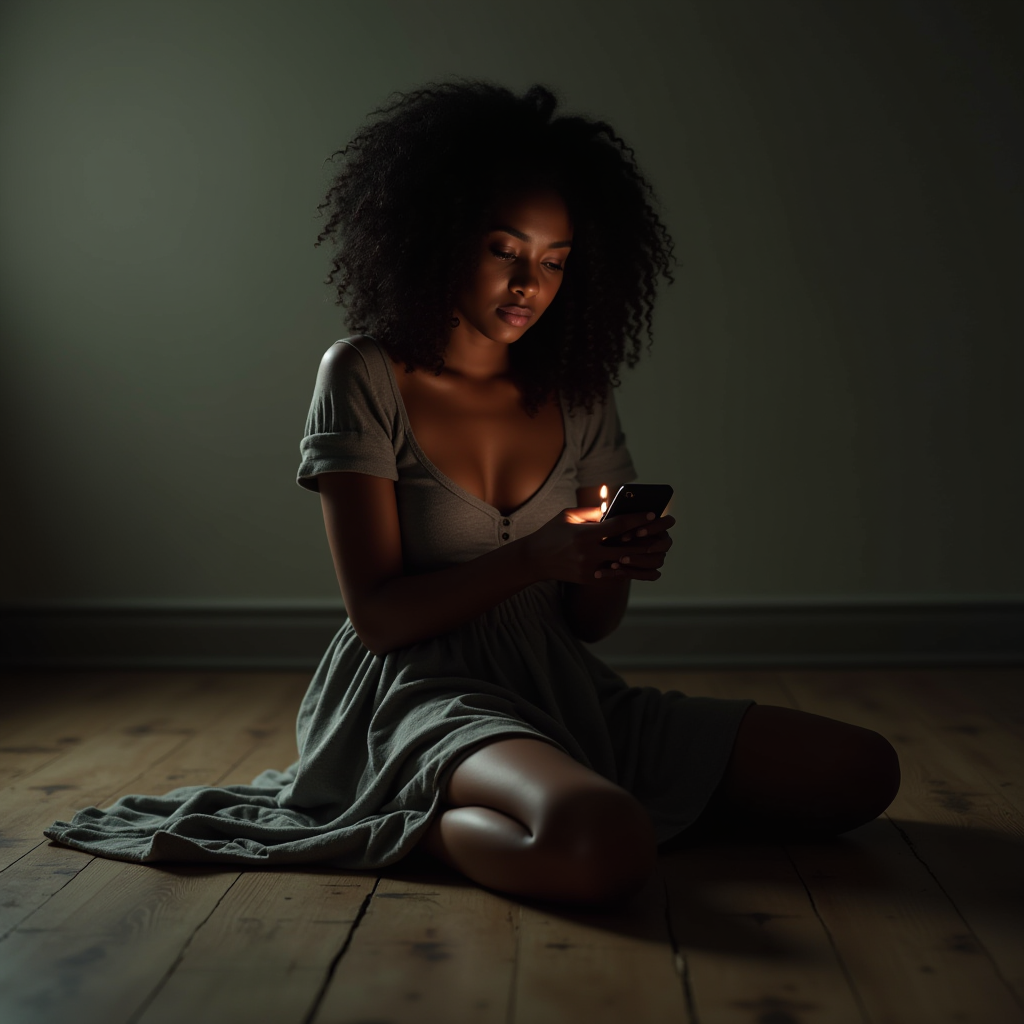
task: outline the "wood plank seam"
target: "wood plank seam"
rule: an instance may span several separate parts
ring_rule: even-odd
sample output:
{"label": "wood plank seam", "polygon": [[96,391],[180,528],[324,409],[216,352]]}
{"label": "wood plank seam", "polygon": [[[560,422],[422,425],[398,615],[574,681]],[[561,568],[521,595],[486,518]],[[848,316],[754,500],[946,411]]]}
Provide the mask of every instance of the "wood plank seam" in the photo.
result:
{"label": "wood plank seam", "polygon": [[930,866],[921,856],[911,838],[896,822],[887,812],[885,817],[897,832],[909,849],[911,853],[921,864],[931,877],[938,888],[946,898],[979,949],[983,951],[985,956],[991,964],[994,972],[1007,989],[1015,1003],[1024,1011],[1024,1005],[1012,983],[1005,976],[1000,969],[998,963],[987,945],[983,942]]}
{"label": "wood plank seam", "polygon": [[[1001,725],[973,719],[974,679],[963,677],[964,692],[943,703],[911,673],[823,675],[732,675],[696,680],[697,695],[757,696],[760,703],[796,706],[879,730],[898,744],[905,761],[904,803],[843,843],[810,848],[792,843],[734,856],[718,871],[715,851],[686,850],[661,864],[646,926],[638,913],[611,921],[611,934],[513,902],[497,907],[471,946],[473,968],[463,979],[457,970],[465,951],[452,946],[450,922],[476,921],[488,901],[470,899],[471,884],[444,885],[449,901],[420,900],[429,884],[416,875],[395,892],[393,880],[368,873],[338,913],[314,913],[315,925],[345,925],[320,942],[317,962],[289,956],[291,939],[312,934],[293,903],[280,903],[285,937],[267,926],[248,943],[245,924],[278,917],[252,917],[245,890],[263,873],[236,868],[220,886],[210,886],[207,871],[145,884],[137,865],[90,882],[110,861],[68,851],[34,859],[3,896],[52,892],[24,920],[25,942],[3,942],[1,960],[22,961],[5,975],[23,1007],[45,990],[22,981],[35,975],[83,985],[75,1010],[84,1020],[161,1024],[207,1018],[194,1010],[212,992],[221,1011],[245,1004],[266,1012],[274,978],[288,979],[302,1000],[290,1003],[289,1024],[351,1020],[467,1022],[497,1024],[533,1020],[555,1024],[582,998],[605,1012],[595,1022],[712,1021],[780,1014],[780,989],[794,991],[792,1016],[844,1024],[872,1022],[963,1018],[994,1024],[1024,1024],[1019,925],[1011,920],[1010,882],[1019,876],[1019,847],[1024,835],[1024,806],[997,793],[998,779],[1020,780],[1024,759],[1010,747],[983,761],[986,739],[964,732],[963,723],[973,723],[993,738]],[[180,762],[207,779],[246,781],[293,746],[284,726],[275,724],[272,757],[238,725],[216,730],[217,744],[197,741],[196,756],[146,748],[159,769],[146,778],[145,793]],[[134,990],[116,1006],[110,989],[79,963],[90,931],[111,945],[106,970],[136,975]],[[489,1003],[456,1002],[480,977],[479,964],[502,964],[501,985],[488,985]],[[651,963],[674,1012],[658,1014],[636,967]],[[997,872],[992,883],[972,883],[985,859],[966,856],[990,833]],[[389,943],[421,972],[395,996]],[[381,922],[380,910],[414,904],[430,911],[411,924]],[[294,873],[268,878],[264,903],[290,899]],[[92,784],[97,795],[141,758],[117,760]],[[785,878],[789,907],[746,905],[778,890]],[[95,893],[87,913],[75,912],[70,895],[82,887]],[[206,958],[238,935],[216,962],[232,972],[227,985]],[[242,955],[258,938],[263,957],[255,966]],[[154,945],[151,957],[134,937],[121,942],[125,929]],[[39,782],[72,781],[47,768]],[[306,907],[320,906],[311,878]],[[408,954],[408,946],[432,948],[434,955]],[[549,944],[565,962],[551,968]],[[373,956],[358,958],[373,933]],[[345,1007],[351,996],[362,997],[358,1012]],[[177,925],[174,942],[156,941]],[[374,986],[374,964],[387,978]],[[372,1012],[383,999],[391,1013]]]}
{"label": "wood plank seam", "polygon": [[341,947],[330,963],[315,997],[302,1024],[313,1024],[338,965],[348,950],[380,884],[382,878],[378,876],[375,880],[373,887],[365,897]]}
{"label": "wood plank seam", "polygon": [[514,910],[509,910],[509,919],[514,931],[515,938],[514,947],[514,955],[509,990],[509,994],[506,1012],[506,1024],[515,1024],[516,1015],[517,989],[519,977],[521,925],[522,905],[515,905]]}
{"label": "wood plank seam", "polygon": [[791,864],[795,875],[804,889],[811,908],[826,937],[835,957],[837,963],[846,981],[858,1010],[865,1024],[872,1024],[872,1018],[854,980],[847,964],[840,952],[834,936],[820,912],[811,890],[800,871],[796,862],[787,846],[782,846],[783,850]]}
{"label": "wood plank seam", "polygon": [[[83,862],[77,870],[69,875],[63,885],[51,893],[29,912],[25,917],[11,925],[0,937],[0,942],[6,939],[55,897],[72,881],[79,877],[84,870],[97,860],[94,856]],[[182,748],[178,747],[159,758],[148,767],[110,790],[106,796],[96,801],[97,806],[104,807],[114,803],[117,798],[130,789],[131,784],[143,778],[161,763]],[[217,776],[214,785],[219,785],[235,771],[238,766],[260,749],[264,741],[260,739],[254,739],[243,755]],[[47,845],[49,841],[41,835],[39,841],[20,856],[0,869],[0,878],[4,871],[14,867],[23,859],[29,856],[35,851]],[[271,716],[292,701],[289,695],[279,697],[271,703]],[[136,713],[132,710],[127,710],[123,720],[130,720]],[[186,745],[195,737],[186,737],[181,743]],[[261,714],[257,714],[251,721],[261,721]],[[229,711],[220,717],[227,717]]]}
{"label": "wood plank seam", "polygon": [[[912,834],[920,822],[915,819],[909,820],[907,830],[898,825],[891,810],[882,816],[893,826],[903,846],[926,873],[973,944],[975,950],[984,954],[984,959],[1001,988],[1003,995],[1008,995],[1018,1012],[1024,1008],[1024,1000],[1013,978],[1000,968],[1002,950],[998,946],[988,945],[980,939],[983,930],[972,924],[973,912],[970,906],[965,908],[953,894],[954,890],[940,881],[938,869],[934,869],[915,844]],[[919,728],[920,736],[928,740],[931,759],[944,764],[961,760],[961,771],[966,770],[964,777],[969,779],[996,804],[1005,807],[1005,816],[1012,822],[1020,817],[1014,805],[978,771],[976,767],[963,761],[961,752],[926,721],[920,711],[904,702],[901,708],[897,699],[895,710],[891,701],[883,706],[868,706],[871,715],[863,723],[864,727],[881,728],[884,718],[895,724],[894,713],[902,716],[907,728]],[[908,752],[909,763],[921,765],[920,756],[916,749]],[[968,830],[977,826],[972,816],[968,814],[966,824]],[[889,733],[898,743],[900,726],[895,726],[896,731]],[[788,694],[792,694],[788,680],[783,685]],[[794,697],[794,706],[801,708],[801,702]],[[942,851],[941,843],[931,852]]]}
{"label": "wood plank seam", "polygon": [[64,883],[20,921],[13,924],[0,936],[0,943],[6,940],[16,931],[37,911],[73,881],[81,876],[82,872],[95,863],[97,858],[92,856],[75,872],[69,875]]}
{"label": "wood plank seam", "polygon": [[149,1007],[155,1000],[184,959],[188,949],[198,933],[206,924],[217,910],[228,894],[241,877],[240,871],[231,883],[216,901],[205,918],[197,924],[179,951],[176,958],[148,995],[127,1018],[126,1024],[133,1024],[141,1018]]}
{"label": "wood plank seam", "polygon": [[[168,757],[178,752],[183,747],[187,745],[192,738],[191,736],[185,736],[174,748],[166,753],[163,757],[159,757],[152,765],[148,766],[145,770],[141,771],[132,777],[125,786],[119,788],[119,792],[131,792],[131,783],[141,778],[153,767],[159,764]],[[8,863],[4,865],[0,871],[5,871],[17,864],[19,861],[28,856],[34,851],[45,844],[51,841],[43,836],[32,846],[27,849],[20,855],[16,857]],[[103,801],[105,806],[113,801],[113,799]],[[48,899],[55,895],[54,892]],[[83,868],[88,865],[83,865]],[[60,760],[58,758],[53,760]]]}
{"label": "wood plank seam", "polygon": [[672,925],[671,898],[667,877],[662,876],[662,882],[665,900],[665,922],[673,956],[673,966],[680,979],[687,1018],[686,1024],[700,1024],[695,1002],[690,973],[689,964],[685,951],[681,946]]}
{"label": "wood plank seam", "polygon": [[[106,807],[114,803],[123,794],[132,792],[132,784],[143,777],[166,760],[179,752],[181,748],[189,743],[193,737],[186,736],[177,747],[165,753],[146,768],[142,770],[112,791],[110,795],[97,802],[96,806]],[[3,867],[0,872],[5,871],[17,864],[22,859],[30,855],[33,851],[51,841],[43,836],[35,845]],[[219,777],[222,779],[228,776],[238,765],[242,763],[260,746],[260,742],[256,741],[253,746],[226,771]],[[88,861],[83,866],[82,871],[92,861]],[[0,939],[6,937],[7,932]],[[76,876],[72,876],[69,881]]]}

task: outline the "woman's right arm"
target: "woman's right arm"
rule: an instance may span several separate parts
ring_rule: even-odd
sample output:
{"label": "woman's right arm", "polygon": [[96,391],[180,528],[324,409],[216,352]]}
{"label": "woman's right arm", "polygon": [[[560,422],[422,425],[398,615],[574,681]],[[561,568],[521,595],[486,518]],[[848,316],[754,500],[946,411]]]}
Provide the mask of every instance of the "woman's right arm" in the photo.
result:
{"label": "woman's right arm", "polygon": [[[448,632],[489,610],[529,585],[547,578],[582,583],[610,577],[636,578],[640,571],[608,570],[605,565],[617,550],[600,544],[608,529],[581,510],[565,510],[532,534],[463,563],[419,575],[404,575],[399,521],[393,480],[352,472],[328,472],[317,476],[327,535],[343,599],[352,625],[367,648],[378,655]],[[616,533],[645,524],[644,515],[617,518]]]}

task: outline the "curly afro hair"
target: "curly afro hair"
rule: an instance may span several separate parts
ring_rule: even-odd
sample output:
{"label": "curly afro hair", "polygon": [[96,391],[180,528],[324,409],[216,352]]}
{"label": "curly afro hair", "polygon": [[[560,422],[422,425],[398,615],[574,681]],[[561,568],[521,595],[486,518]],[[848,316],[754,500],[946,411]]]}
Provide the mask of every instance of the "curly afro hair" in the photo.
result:
{"label": "curly afro hair", "polygon": [[[565,201],[574,230],[573,249],[559,292],[538,322],[510,348],[510,370],[531,415],[559,390],[570,406],[591,410],[619,380],[618,371],[624,360],[632,368],[640,357],[641,333],[652,339],[652,315],[659,275],[672,282],[673,242],[654,209],[655,193],[636,165],[634,152],[607,123],[578,116],[553,116],[559,100],[548,88],[535,84],[522,97],[494,83],[461,79],[426,85],[378,108],[345,148],[331,155],[344,161],[318,210],[329,214],[315,246],[330,238],[336,243],[327,283],[336,285],[336,304],[346,306],[350,330],[372,335],[409,370],[420,366],[440,374],[456,297],[473,275],[488,210],[502,197],[533,187],[553,188]],[[516,139],[515,153],[509,154],[508,139]]]}

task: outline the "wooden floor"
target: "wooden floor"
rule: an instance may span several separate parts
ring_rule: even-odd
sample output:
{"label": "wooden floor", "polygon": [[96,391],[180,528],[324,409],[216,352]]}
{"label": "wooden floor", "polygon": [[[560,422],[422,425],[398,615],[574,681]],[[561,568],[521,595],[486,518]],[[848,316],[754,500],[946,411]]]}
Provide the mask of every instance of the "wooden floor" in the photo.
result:
{"label": "wooden floor", "polygon": [[428,861],[405,862],[379,875],[318,868],[244,871],[206,866],[141,866],[100,859],[48,843],[40,829],[86,805],[105,806],[124,793],[161,793],[181,785],[247,783],[265,767],[283,768],[295,758],[294,717],[309,676],[250,674],[104,674],[28,675],[5,679],[0,726],[0,1019],[7,1024],[227,1024],[544,1022],[729,1024],[1024,1023],[1024,674],[1019,671],[632,673],[630,683],[795,707],[875,728],[900,750],[904,787],[886,816],[832,843],[697,847],[662,855],[656,877],[620,912],[570,912],[499,897]]}

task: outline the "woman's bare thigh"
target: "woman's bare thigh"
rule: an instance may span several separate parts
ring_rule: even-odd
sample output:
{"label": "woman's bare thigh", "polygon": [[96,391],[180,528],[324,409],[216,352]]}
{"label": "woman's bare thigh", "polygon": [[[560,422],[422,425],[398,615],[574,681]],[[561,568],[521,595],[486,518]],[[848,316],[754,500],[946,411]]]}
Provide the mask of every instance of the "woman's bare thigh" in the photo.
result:
{"label": "woman's bare thigh", "polygon": [[567,811],[575,804],[605,803],[609,805],[636,803],[633,797],[620,787],[577,761],[553,744],[543,740],[517,736],[496,739],[480,747],[464,758],[450,775],[441,801],[448,806],[481,806],[491,808],[517,820],[533,835],[537,835],[554,814]]}
{"label": "woman's bare thigh", "polygon": [[899,761],[894,749],[881,734],[855,725],[788,708],[756,704],[748,710],[738,730],[726,772],[706,808],[690,832],[691,836],[714,832],[760,835],[839,834],[879,816],[892,801],[900,785]]}

